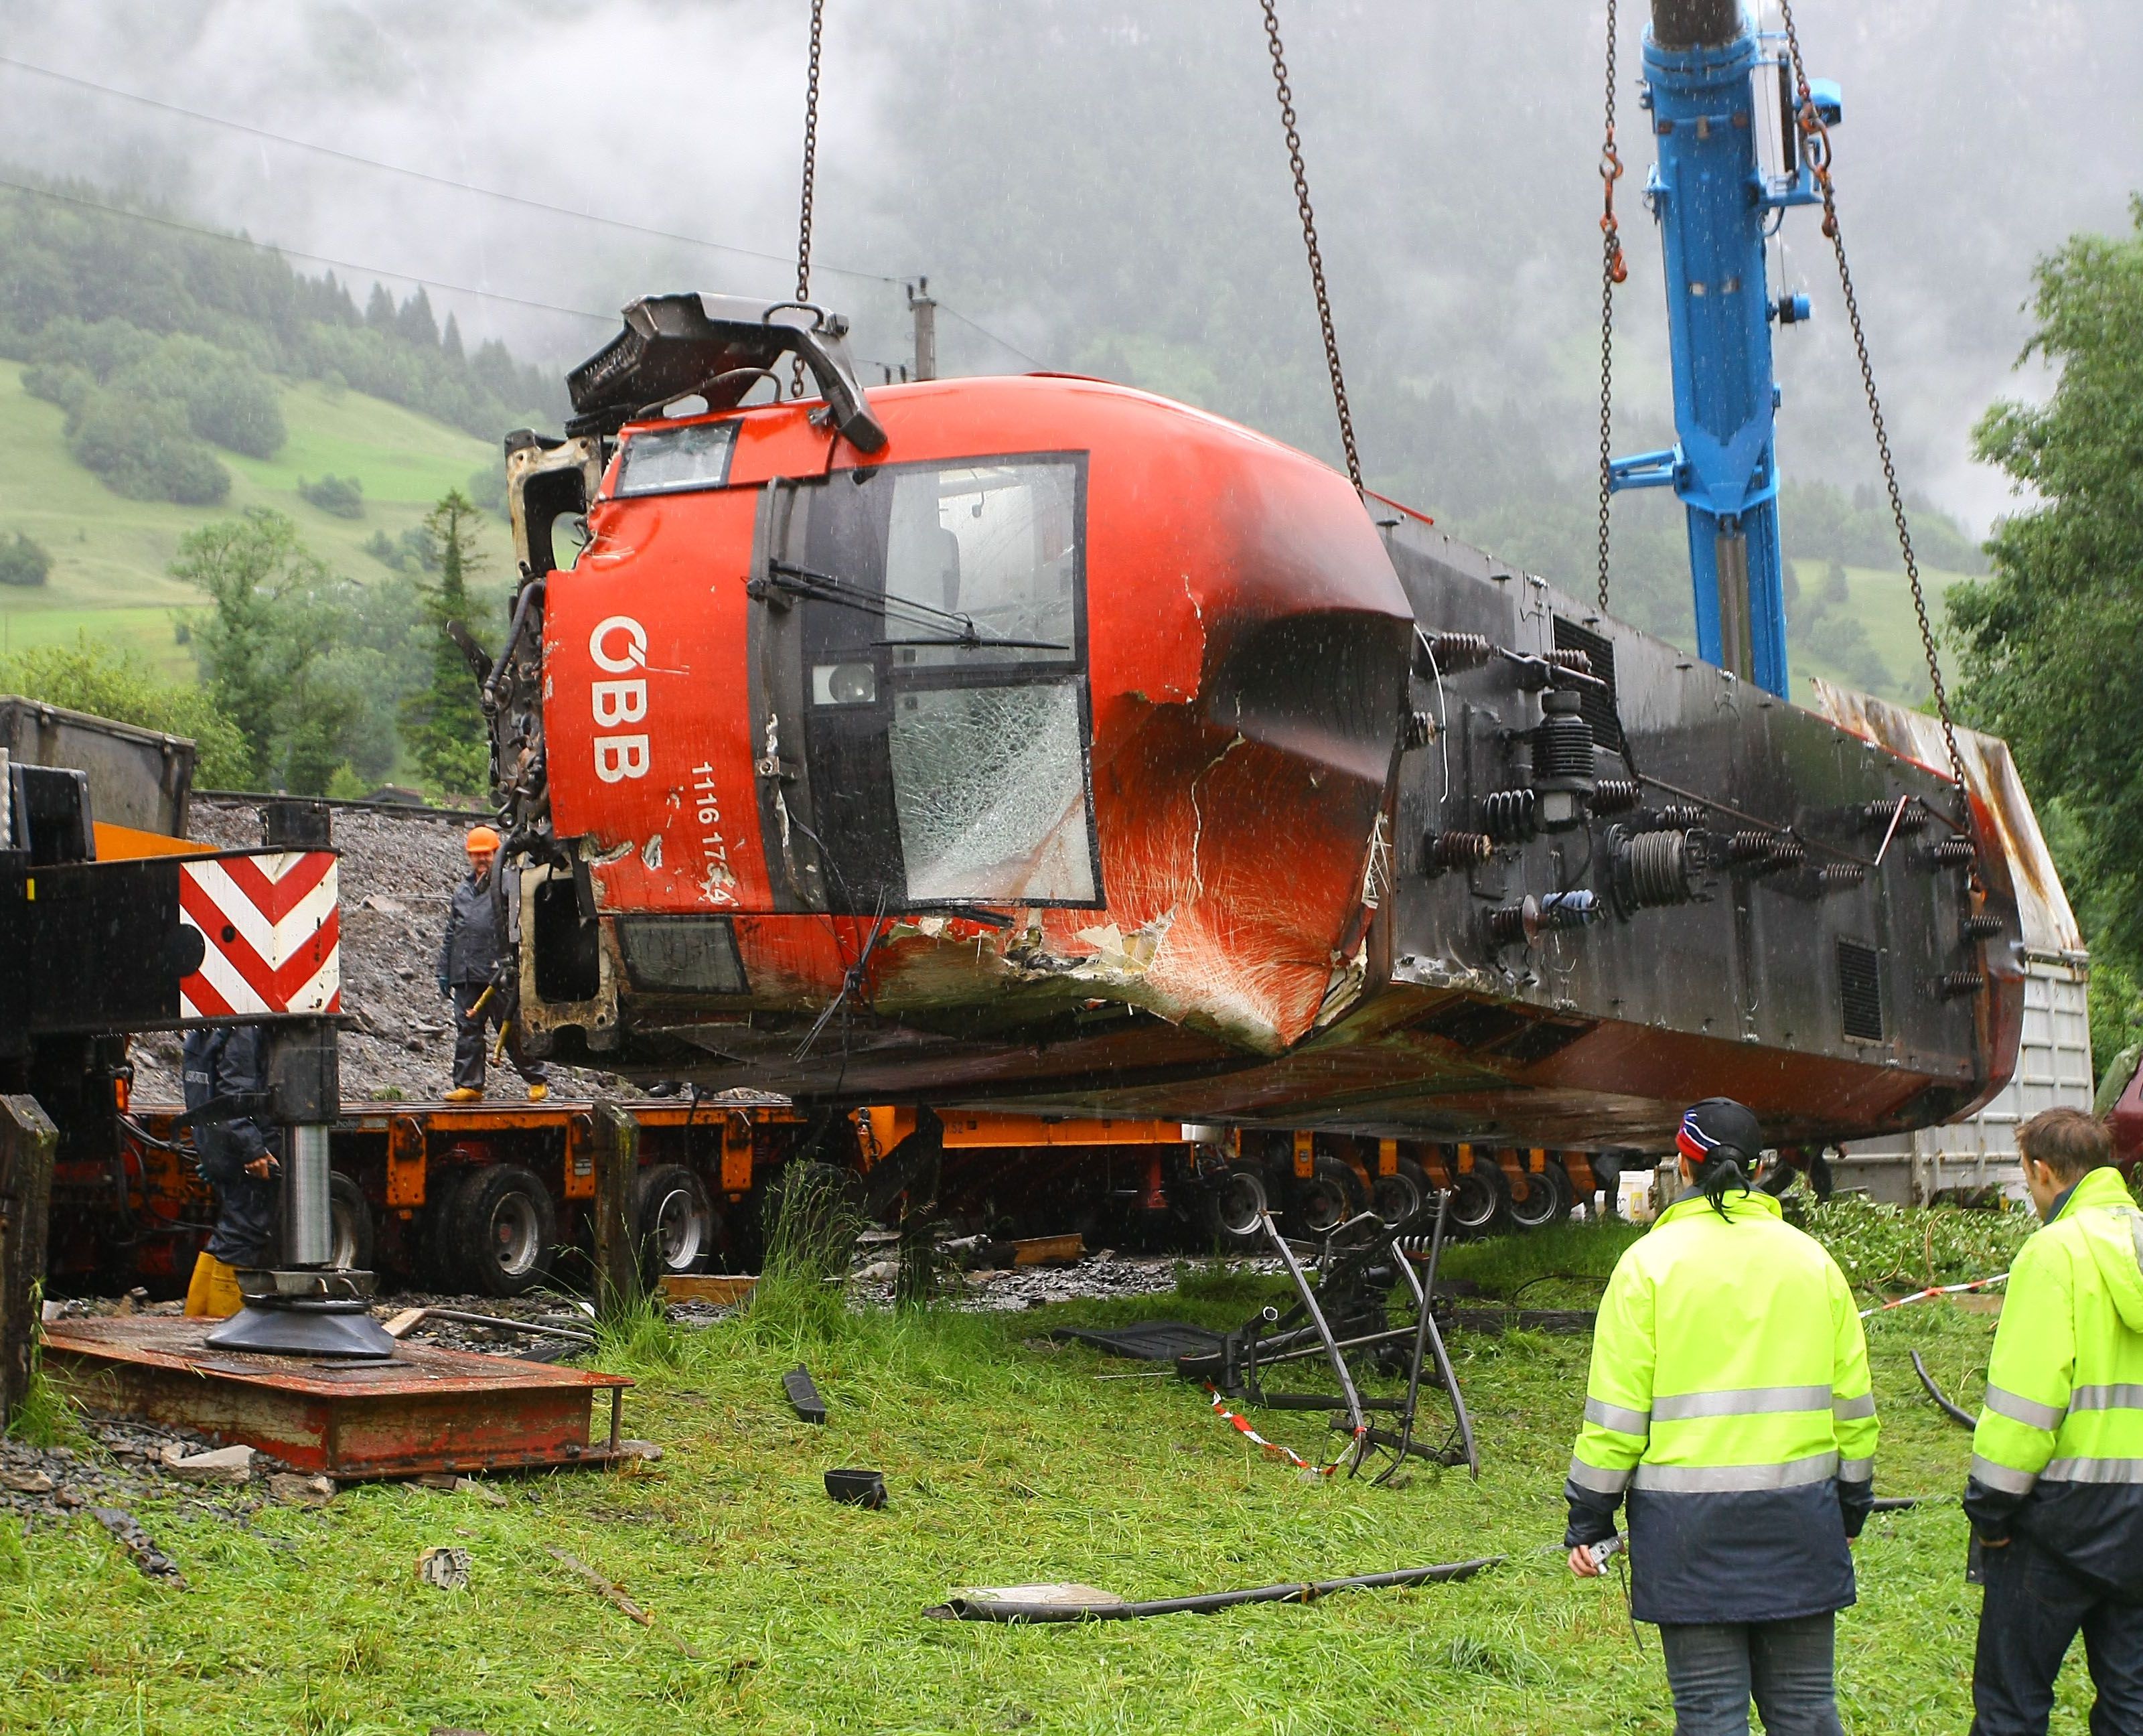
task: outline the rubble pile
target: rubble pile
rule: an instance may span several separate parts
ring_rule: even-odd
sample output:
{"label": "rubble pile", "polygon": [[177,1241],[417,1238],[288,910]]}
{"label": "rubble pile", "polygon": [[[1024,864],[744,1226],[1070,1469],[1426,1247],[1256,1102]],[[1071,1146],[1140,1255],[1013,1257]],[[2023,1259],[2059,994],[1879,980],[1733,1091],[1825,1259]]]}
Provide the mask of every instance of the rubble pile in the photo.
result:
{"label": "rubble pile", "polygon": [[[466,873],[463,838],[474,816],[420,808],[387,810],[338,806],[333,819],[339,867],[342,1006],[349,1020],[340,1037],[340,1065],[344,1096],[352,1100],[436,1100],[448,1086],[453,1039],[452,1007],[437,993],[436,971],[452,890]],[[190,835],[199,842],[225,848],[258,848],[262,838],[259,805],[250,801],[195,797],[191,804]],[[133,1043],[134,1100],[147,1106],[180,1103],[180,1037],[169,1032],[146,1035]],[[552,1072],[554,1091],[563,1097],[594,1096],[615,1084],[608,1074],[558,1067]],[[518,1077],[503,1061],[488,1076],[492,1093],[509,1100],[520,1095]]]}

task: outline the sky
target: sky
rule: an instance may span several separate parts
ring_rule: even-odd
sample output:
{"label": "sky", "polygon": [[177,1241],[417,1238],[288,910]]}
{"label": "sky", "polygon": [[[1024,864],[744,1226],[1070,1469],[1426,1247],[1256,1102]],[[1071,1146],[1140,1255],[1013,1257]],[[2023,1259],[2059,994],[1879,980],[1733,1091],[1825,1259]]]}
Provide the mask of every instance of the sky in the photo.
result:
{"label": "sky", "polygon": [[[599,347],[633,295],[688,287],[777,297],[792,291],[809,0],[527,1],[0,0],[0,174],[64,175],[327,261],[364,295],[374,274],[403,293],[418,280],[472,339],[499,334],[522,355],[564,366]],[[1261,22],[1255,0],[828,0],[813,291],[854,318],[867,378],[908,356],[904,280],[929,274],[947,371],[1091,370],[1175,393],[1334,456],[1337,448]],[[1311,186],[1370,477],[1424,503],[1585,473],[1596,438],[1599,179],[1605,6],[1579,0],[1279,0]],[[1970,428],[1993,398],[2045,390],[2036,369],[2017,373],[2034,260],[2080,229],[2122,230],[2143,164],[2143,8],[2127,0],[1798,0],[1809,70],[1844,85],[1837,174],[1861,301],[1907,483],[1981,527],[2007,503],[2006,482],[1970,459]],[[1876,478],[1833,269],[1811,215],[1788,218],[1783,285],[1813,294],[1815,322],[1779,339],[1787,471],[1850,484]],[[1621,403],[1634,446],[1667,410],[1656,244],[1638,193],[1651,152],[1636,103],[1643,0],[1623,0],[1620,33],[1625,222],[1634,274],[1619,298]]]}

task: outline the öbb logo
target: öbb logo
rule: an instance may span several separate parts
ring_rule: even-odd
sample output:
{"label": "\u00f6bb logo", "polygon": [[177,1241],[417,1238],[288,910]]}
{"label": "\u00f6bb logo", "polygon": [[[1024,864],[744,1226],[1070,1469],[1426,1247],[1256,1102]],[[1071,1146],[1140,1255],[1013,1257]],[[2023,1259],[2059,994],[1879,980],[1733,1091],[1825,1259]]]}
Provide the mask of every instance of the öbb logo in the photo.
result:
{"label": "\u00f6bb logo", "polygon": [[[644,626],[630,616],[612,616],[596,624],[588,641],[590,656],[598,669],[616,677],[646,668],[647,638]],[[591,685],[592,720],[599,730],[611,730],[645,720],[647,705],[647,684],[643,674],[628,679],[596,680]],[[591,741],[597,778],[606,784],[646,776],[650,766],[649,737],[645,734],[597,734]]]}

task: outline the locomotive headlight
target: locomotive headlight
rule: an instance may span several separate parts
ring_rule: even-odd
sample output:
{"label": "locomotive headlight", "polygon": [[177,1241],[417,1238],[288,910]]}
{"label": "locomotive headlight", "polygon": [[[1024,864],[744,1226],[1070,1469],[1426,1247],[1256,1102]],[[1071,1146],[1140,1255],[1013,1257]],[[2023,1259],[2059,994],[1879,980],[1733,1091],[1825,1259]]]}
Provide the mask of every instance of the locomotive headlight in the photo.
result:
{"label": "locomotive headlight", "polygon": [[812,670],[813,703],[823,705],[858,705],[874,703],[877,697],[876,670],[869,662],[815,665]]}

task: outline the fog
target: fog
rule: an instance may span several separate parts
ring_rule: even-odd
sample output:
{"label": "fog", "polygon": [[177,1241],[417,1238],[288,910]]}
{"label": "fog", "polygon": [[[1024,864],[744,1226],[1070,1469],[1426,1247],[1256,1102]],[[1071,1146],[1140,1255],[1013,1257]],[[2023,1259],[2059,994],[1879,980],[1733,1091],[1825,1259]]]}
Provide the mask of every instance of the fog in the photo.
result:
{"label": "fog", "polygon": [[[807,3],[292,2],[289,0],[73,0],[65,7],[0,0],[5,57],[251,126],[613,221],[588,221],[389,173],[0,64],[0,176],[68,176],[338,266],[363,299],[374,275],[531,357],[567,366],[600,344],[632,295],[687,287],[782,296],[792,291]],[[929,274],[948,373],[1056,368],[1110,375],[1184,397],[1334,457],[1337,445],[1259,12],[1252,0],[905,0],[899,6],[828,5],[814,294],[852,315],[869,376],[908,357],[903,279]],[[1432,509],[1465,512],[1586,487],[1596,430],[1602,6],[1536,0],[1282,0],[1300,122],[1365,464],[1373,483]],[[1981,526],[2005,506],[2006,484],[1970,461],[1970,428],[1993,397],[2044,388],[2017,358],[2033,260],[2077,229],[2121,229],[2143,168],[2143,9],[2126,0],[1799,0],[1809,70],[1844,86],[1836,163],[1845,226],[1905,482]],[[1812,294],[1815,323],[1779,336],[1787,471],[1850,484],[1873,479],[1873,454],[1830,260],[1812,213],[1787,218],[1784,285]],[[1659,437],[1668,415],[1657,244],[1638,195],[1651,154],[1636,99],[1643,0],[1624,0],[1621,51],[1630,282],[1617,297],[1624,448]]]}

